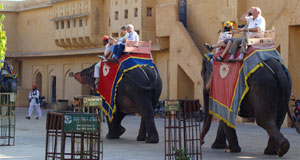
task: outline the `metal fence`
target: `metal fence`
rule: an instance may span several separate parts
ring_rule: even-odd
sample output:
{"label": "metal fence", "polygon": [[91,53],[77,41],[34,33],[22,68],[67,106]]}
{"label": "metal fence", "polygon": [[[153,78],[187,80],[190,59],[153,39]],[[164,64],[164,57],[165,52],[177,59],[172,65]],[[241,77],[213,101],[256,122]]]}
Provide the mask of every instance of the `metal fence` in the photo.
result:
{"label": "metal fence", "polygon": [[0,146],[10,146],[15,145],[15,128],[16,116],[15,112],[16,98],[16,94],[14,93],[0,93]]}
{"label": "metal fence", "polygon": [[165,127],[164,131],[165,133],[165,160],[202,160],[202,153],[200,140],[201,126],[201,108],[199,100],[166,100],[164,105],[165,113],[165,123],[164,121]]}
{"label": "metal fence", "polygon": [[46,129],[47,130],[46,137],[46,152],[45,159],[48,160],[103,160],[103,153],[101,141],[101,125],[99,116],[96,114],[83,113],[69,112],[48,112],[47,116]]}
{"label": "metal fence", "polygon": [[[91,113],[99,115],[100,121],[100,122],[104,122],[103,117],[104,119],[104,115],[101,109],[102,105],[102,98],[99,96],[86,95],[83,95],[79,96],[75,96],[74,99],[74,103],[73,112]],[[100,145],[100,154],[102,157],[103,160],[103,134],[102,129],[103,131],[103,125],[100,125]]]}
{"label": "metal fence", "polygon": [[83,96],[75,96],[74,99],[74,104],[73,111],[76,112],[96,113],[98,114],[99,110],[102,105],[102,98],[99,96],[81,95]]}

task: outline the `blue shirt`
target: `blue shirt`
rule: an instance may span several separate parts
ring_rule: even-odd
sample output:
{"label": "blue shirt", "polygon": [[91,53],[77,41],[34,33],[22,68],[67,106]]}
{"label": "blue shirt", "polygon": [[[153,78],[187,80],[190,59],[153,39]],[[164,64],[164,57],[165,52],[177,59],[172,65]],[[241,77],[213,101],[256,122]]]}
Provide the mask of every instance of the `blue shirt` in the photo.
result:
{"label": "blue shirt", "polygon": [[109,49],[112,53],[114,51],[114,47],[116,46],[112,45],[111,45]]}

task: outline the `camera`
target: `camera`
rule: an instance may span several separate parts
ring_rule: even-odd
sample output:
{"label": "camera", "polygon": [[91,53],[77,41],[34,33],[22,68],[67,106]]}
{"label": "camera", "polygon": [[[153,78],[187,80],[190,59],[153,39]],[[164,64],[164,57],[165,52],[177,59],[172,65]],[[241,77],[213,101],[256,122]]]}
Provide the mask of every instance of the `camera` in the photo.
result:
{"label": "camera", "polygon": [[249,12],[248,16],[252,16],[254,14],[251,12]]}

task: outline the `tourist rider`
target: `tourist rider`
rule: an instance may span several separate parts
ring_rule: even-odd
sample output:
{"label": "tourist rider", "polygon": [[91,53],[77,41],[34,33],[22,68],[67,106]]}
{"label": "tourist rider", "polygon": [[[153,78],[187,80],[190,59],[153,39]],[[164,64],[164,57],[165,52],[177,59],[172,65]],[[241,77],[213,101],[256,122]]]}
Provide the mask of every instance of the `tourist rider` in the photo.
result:
{"label": "tourist rider", "polygon": [[132,24],[128,24],[127,27],[127,31],[129,34],[127,40],[129,41],[133,41],[138,42],[139,40],[139,36],[135,30],[134,31],[134,26]]}
{"label": "tourist rider", "polygon": [[125,44],[126,40],[127,39],[129,34],[128,34],[126,26],[122,26],[121,29],[121,36],[118,41],[112,37],[109,38],[113,41],[114,45],[115,44],[113,48],[113,53],[112,58],[111,58],[106,61],[113,62],[117,62],[117,61],[120,57],[125,48]]}
{"label": "tourist rider", "polygon": [[248,26],[249,27],[246,27],[236,30],[235,33],[244,32],[244,34],[242,38],[239,38],[235,39],[229,51],[230,56],[231,55],[229,59],[234,59],[236,54],[238,50],[240,45],[241,45],[241,53],[238,59],[241,60],[245,57],[244,56],[247,52],[248,43],[247,40],[247,34],[245,33],[248,33],[248,36],[252,37],[256,35],[261,35],[259,34],[265,31],[265,29],[266,23],[264,18],[261,15],[262,13],[260,8],[256,7],[252,7],[242,15],[240,19],[242,21],[247,22]]}
{"label": "tourist rider", "polygon": [[24,118],[30,120],[32,113],[35,107],[37,115],[36,119],[39,119],[42,115],[41,109],[40,108],[39,95],[40,95],[38,90],[37,89],[37,85],[34,84],[32,87],[32,89],[29,95],[29,100],[30,104],[28,112],[28,116]]}
{"label": "tourist rider", "polygon": [[216,48],[216,52],[214,53],[218,53],[219,52],[221,47],[225,47],[225,48],[221,54],[221,55],[215,58],[214,59],[214,60],[219,61],[223,61],[224,57],[230,48],[234,40],[233,35],[234,35],[233,26],[234,28],[234,23],[230,21],[226,21],[225,23],[224,21],[224,32],[220,34],[218,41],[218,43],[211,45],[207,43],[204,44],[205,47],[211,52],[212,52],[212,50]]}
{"label": "tourist rider", "polygon": [[[114,50],[114,54],[112,58],[110,59],[108,59],[108,61],[113,62],[118,62],[118,60],[122,55],[125,48],[125,45],[126,41],[133,41],[138,42],[139,40],[139,35],[134,30],[134,26],[132,24],[128,24],[126,27],[126,29],[128,33],[129,34],[125,37],[120,37],[122,38],[121,42],[116,49],[115,47]],[[136,45],[138,45],[137,43]]]}

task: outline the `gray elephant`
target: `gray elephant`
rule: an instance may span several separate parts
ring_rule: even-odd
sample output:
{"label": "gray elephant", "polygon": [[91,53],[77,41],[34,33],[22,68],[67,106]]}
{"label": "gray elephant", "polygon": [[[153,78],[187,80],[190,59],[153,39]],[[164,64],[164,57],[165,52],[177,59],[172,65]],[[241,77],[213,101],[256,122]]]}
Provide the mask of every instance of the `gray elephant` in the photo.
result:
{"label": "gray elephant", "polygon": [[[285,118],[286,112],[290,115],[288,107],[289,99],[291,92],[291,86],[292,84],[290,75],[285,70],[280,62],[275,59],[271,59],[265,62],[271,69],[271,70],[265,66],[260,68],[254,73],[251,76],[248,80],[248,84],[250,89],[243,101],[242,101],[239,115],[244,118],[255,118],[258,125],[266,130],[269,136],[268,144],[264,151],[264,154],[282,156],[288,152],[290,146],[289,142],[280,132],[281,127]],[[215,141],[212,146],[213,149],[226,149],[227,152],[239,152],[241,151],[235,130],[227,125],[222,121],[220,121]],[[206,114],[201,137],[202,145],[204,142],[204,138],[209,129],[211,124],[212,116],[208,114],[209,93],[209,89],[204,89],[204,99]],[[203,67],[201,73],[205,84],[207,84],[211,76],[212,70],[212,64],[205,58],[203,58]],[[274,73],[271,72],[272,69]],[[226,142],[227,139],[228,145]]]}
{"label": "gray elephant", "polygon": [[[146,143],[159,143],[159,138],[158,133],[155,125],[154,118],[154,108],[158,103],[162,88],[162,82],[159,74],[156,70],[146,66],[144,66],[129,71],[125,73],[123,78],[118,86],[116,100],[117,110],[111,123],[108,124],[109,131],[105,138],[112,139],[117,139],[125,132],[125,128],[121,124],[121,122],[126,115],[132,113],[139,113],[142,117],[140,125],[139,133],[137,137],[137,141],[146,141]],[[75,74],[75,79],[81,83],[87,86],[94,91],[97,91],[94,84],[95,78],[93,78],[95,64],[90,67],[80,72]]]}

